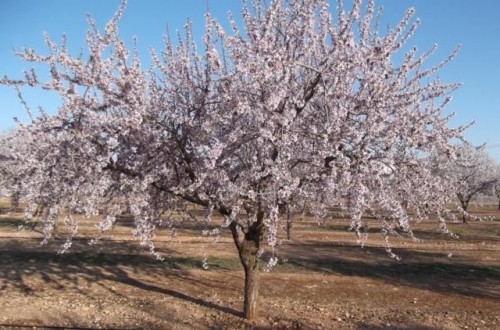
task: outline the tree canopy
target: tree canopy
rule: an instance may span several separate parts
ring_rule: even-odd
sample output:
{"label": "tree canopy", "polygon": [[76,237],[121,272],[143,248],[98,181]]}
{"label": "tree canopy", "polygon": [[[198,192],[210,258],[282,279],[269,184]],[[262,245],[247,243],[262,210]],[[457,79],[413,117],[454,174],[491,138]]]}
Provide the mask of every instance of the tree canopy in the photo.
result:
{"label": "tree canopy", "polygon": [[27,71],[23,79],[3,78],[1,84],[16,86],[38,86],[57,93],[62,102],[55,115],[43,113],[28,124],[21,124],[15,134],[24,147],[11,155],[17,169],[10,186],[28,205],[28,217],[40,203],[49,208],[42,219],[46,239],[50,237],[56,219],[61,213],[75,235],[78,227],[71,214],[102,215],[99,230],[110,229],[125,202],[135,219],[135,235],[153,250],[154,233],[165,211],[184,211],[188,202],[207,208],[207,222],[214,211],[225,217],[223,227],[231,231],[246,273],[245,316],[254,317],[258,283],[257,266],[264,238],[272,249],[276,245],[280,205],[306,204],[318,216],[325,216],[331,206],[344,205],[353,229],[360,233],[364,214],[378,218],[384,239],[391,232],[401,229],[411,235],[410,221],[424,219],[432,212],[439,215],[446,209],[447,191],[445,181],[431,170],[427,156],[434,153],[455,157],[451,139],[461,139],[463,127],[451,128],[443,110],[450,100],[449,94],[459,86],[442,82],[435,75],[456,53],[435,66],[425,66],[436,47],[422,53],[411,47],[399,61],[394,60],[394,55],[401,52],[419,24],[413,17],[415,9],[409,9],[397,25],[384,34],[380,34],[374,1],[368,1],[365,8],[356,0],[348,11],[340,0],[333,16],[327,0],[273,0],[266,5],[263,1],[244,2],[240,21],[229,15],[230,30],[226,31],[210,13],[206,14],[206,29],[201,46],[193,39],[190,22],[174,42],[166,35],[162,53],[151,51],[152,67],[144,68],[135,49],[129,49],[119,37],[118,24],[126,4],[125,0],[101,33],[91,18],[86,40],[87,50],[79,55],[70,55],[64,38],[59,45],[47,37],[48,55],[26,48],[18,53],[25,61],[46,64],[50,69],[50,79],[41,82],[35,71]]}

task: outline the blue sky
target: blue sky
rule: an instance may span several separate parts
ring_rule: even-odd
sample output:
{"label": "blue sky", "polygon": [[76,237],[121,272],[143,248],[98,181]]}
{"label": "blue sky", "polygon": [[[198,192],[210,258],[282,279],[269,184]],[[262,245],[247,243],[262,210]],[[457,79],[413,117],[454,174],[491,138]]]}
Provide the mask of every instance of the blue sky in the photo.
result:
{"label": "blue sky", "polygon": [[[487,143],[487,150],[500,162],[500,0],[376,0],[376,6],[384,6],[383,25],[395,25],[408,7],[416,7],[416,16],[423,22],[415,35],[408,44],[424,52],[436,42],[439,47],[432,61],[438,61],[444,58],[459,44],[463,47],[458,56],[438,74],[441,79],[448,82],[462,82],[463,86],[453,94],[454,99],[447,111],[457,113],[452,125],[465,124],[475,120],[476,124],[466,132],[466,136],[474,144]],[[7,75],[12,78],[21,77],[23,70],[31,68],[31,64],[23,63],[13,55],[12,49],[26,46],[42,51],[46,49],[42,33],[47,32],[56,43],[64,33],[68,36],[69,46],[76,53],[83,47],[87,23],[85,14],[90,14],[102,28],[118,6],[120,0],[0,0],[0,76]],[[120,23],[120,35],[130,46],[134,35],[138,37],[140,50],[146,60],[147,50],[150,45],[159,51],[162,47],[162,38],[167,26],[171,32],[182,28],[188,16],[194,23],[195,35],[200,36],[204,27],[203,15],[207,6],[207,0],[129,0],[125,13]],[[25,120],[24,112],[14,90],[0,85],[0,131],[15,127],[13,116]],[[227,11],[239,12],[240,0],[209,0],[209,6],[213,15],[224,23]],[[58,101],[52,96],[36,91],[26,91],[26,98],[31,107],[43,106],[48,112]],[[334,9],[336,1],[332,1]]]}

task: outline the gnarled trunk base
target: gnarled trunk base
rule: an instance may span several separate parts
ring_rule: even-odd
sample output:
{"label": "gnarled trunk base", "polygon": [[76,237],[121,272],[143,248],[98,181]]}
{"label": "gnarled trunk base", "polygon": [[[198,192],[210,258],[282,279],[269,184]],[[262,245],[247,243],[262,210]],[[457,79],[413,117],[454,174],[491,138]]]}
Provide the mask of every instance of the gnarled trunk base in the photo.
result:
{"label": "gnarled trunk base", "polygon": [[242,264],[244,269],[245,279],[243,312],[246,319],[254,319],[258,317],[258,307],[260,280],[260,271],[258,268],[258,258],[260,249],[260,245],[263,235],[263,226],[251,226],[245,234],[240,226],[233,222],[230,227],[239,255]]}
{"label": "gnarled trunk base", "polygon": [[243,306],[244,317],[247,319],[254,319],[258,317],[258,304],[259,298],[260,276],[260,271],[257,267],[253,268],[245,268],[245,277],[244,300],[244,308]]}

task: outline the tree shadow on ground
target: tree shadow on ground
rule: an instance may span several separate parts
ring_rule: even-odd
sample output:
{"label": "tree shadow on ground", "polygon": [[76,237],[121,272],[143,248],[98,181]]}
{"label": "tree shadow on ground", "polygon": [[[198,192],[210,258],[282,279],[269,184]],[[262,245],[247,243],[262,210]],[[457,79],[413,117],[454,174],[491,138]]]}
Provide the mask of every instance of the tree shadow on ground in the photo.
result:
{"label": "tree shadow on ground", "polygon": [[[30,286],[29,279],[35,274],[41,279],[42,283],[55,289],[63,289],[69,285],[83,295],[88,294],[84,289],[78,289],[81,285],[81,281],[99,285],[113,294],[118,295],[123,294],[112,289],[110,285],[102,282],[107,281],[125,284],[149,292],[159,293],[227,314],[240,317],[240,311],[197,297],[196,289],[191,290],[187,293],[169,288],[164,285],[157,285],[155,281],[143,281],[136,274],[146,274],[153,277],[179,280],[191,287],[203,290],[207,288],[231,290],[241,293],[241,288],[222,279],[204,278],[190,276],[187,270],[193,268],[199,268],[200,259],[185,257],[167,257],[164,262],[157,261],[135,242],[121,241],[106,242],[99,253],[95,247],[90,247],[82,240],[76,240],[72,249],[66,254],[60,255],[55,252],[61,242],[54,242],[52,246],[38,247],[38,239],[17,241],[9,239],[0,243],[0,293],[10,287],[14,287],[27,294],[34,295],[40,294]],[[288,258],[288,264],[292,265],[291,271],[304,268],[309,271],[371,278],[383,281],[393,285],[402,285],[438,292],[458,294],[466,296],[500,300],[500,267],[496,266],[487,267],[472,263],[464,263],[446,257],[444,253],[426,252],[403,249],[397,251],[403,261],[398,262],[390,259],[383,248],[371,247],[361,248],[355,245],[309,241],[283,245],[280,249],[281,256]],[[177,255],[176,251],[163,249],[165,255]],[[360,325],[360,329],[376,328],[376,325]],[[432,328],[421,327],[420,329],[431,330]]]}
{"label": "tree shadow on ground", "polygon": [[391,325],[387,326],[376,325],[368,323],[360,323],[357,327],[358,330],[439,330],[443,328],[441,327],[435,327],[417,324],[414,323],[406,324]]}
{"label": "tree shadow on ground", "polygon": [[[3,329],[21,330],[22,329],[37,329],[41,327],[33,325],[28,325],[16,323],[1,323],[0,326]],[[69,326],[48,326],[44,325],[41,329],[48,330],[95,330],[97,327],[91,327]],[[109,327],[106,327],[106,330],[131,330],[136,328]],[[35,321],[33,324],[35,324],[36,320],[32,320]]]}
{"label": "tree shadow on ground", "polygon": [[23,221],[21,219],[13,218],[7,218],[3,217],[0,222],[0,229],[4,230],[7,229],[7,230],[11,229],[12,231],[16,230],[16,228],[22,225],[23,225]]}
{"label": "tree shadow on ground", "polygon": [[282,256],[288,259],[288,263],[314,271],[351,276],[366,277],[384,281],[388,283],[414,287],[427,290],[459,294],[466,296],[500,300],[500,266],[486,266],[456,261],[442,253],[416,251],[407,249],[398,249],[397,253],[401,258],[401,262],[390,258],[384,248],[374,247],[366,247],[362,248],[356,245],[340,245],[312,242],[307,244],[293,244],[286,246],[282,249]]}
{"label": "tree shadow on ground", "polygon": [[[112,289],[110,285],[106,285],[102,281],[110,281],[125,284],[145,291],[156,292],[225,313],[240,317],[243,315],[240,311],[199,298],[183,292],[159,286],[135,278],[133,274],[146,274],[151,277],[168,278],[187,282],[192,287],[229,287],[222,281],[206,280],[190,277],[188,269],[193,268],[199,268],[200,261],[196,258],[182,257],[166,257],[164,261],[159,261],[146,252],[135,242],[109,242],[104,249],[100,251],[81,242],[77,241],[74,247],[65,254],[57,254],[53,246],[36,246],[37,238],[31,242],[10,240],[8,245],[0,244],[0,294],[9,287],[13,287],[26,294],[36,296],[40,293],[33,289],[29,279],[34,275],[38,276],[43,284],[58,290],[63,289],[69,286],[80,294],[87,294],[86,290],[81,288],[81,283],[96,284],[116,295],[122,294]],[[171,251],[164,250],[166,256]],[[235,290],[241,290],[241,288],[231,288]]]}
{"label": "tree shadow on ground", "polygon": [[[458,223],[451,223],[447,225],[450,232],[466,239],[470,242],[487,242],[500,244],[500,234],[495,234],[500,232],[495,226],[487,227],[482,225],[492,223],[487,221],[480,223],[476,222],[476,223],[471,222],[466,224]],[[431,240],[439,240],[451,242],[457,242],[457,238],[449,234],[445,234],[436,228],[423,229],[419,228],[412,231],[415,237],[424,241]],[[310,226],[307,228],[318,231],[330,231],[345,232],[349,231],[350,225],[346,222],[341,224],[335,223],[325,223],[318,226]],[[381,234],[382,230],[375,222],[374,224],[367,226],[362,229],[363,232],[372,235],[377,235]],[[410,237],[407,233],[401,231],[398,233],[404,237]]]}

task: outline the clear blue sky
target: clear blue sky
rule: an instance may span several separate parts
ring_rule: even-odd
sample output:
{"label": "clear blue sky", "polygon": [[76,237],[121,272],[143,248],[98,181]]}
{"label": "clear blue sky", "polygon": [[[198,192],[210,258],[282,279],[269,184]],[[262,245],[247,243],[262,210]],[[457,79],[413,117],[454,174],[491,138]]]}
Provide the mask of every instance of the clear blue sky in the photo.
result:
{"label": "clear blue sky", "polygon": [[[488,151],[500,162],[500,0],[376,0],[376,4],[384,6],[383,23],[395,25],[408,7],[415,7],[422,24],[409,44],[424,52],[435,43],[440,47],[433,59],[439,62],[458,45],[462,45],[461,53],[438,75],[443,80],[449,82],[463,82],[463,86],[453,94],[454,100],[447,109],[457,113],[453,125],[465,124],[475,119],[476,123],[465,135],[475,144],[487,143]],[[42,51],[46,50],[42,33],[47,31],[54,41],[59,41],[62,34],[67,34],[70,48],[76,53],[84,46],[84,37],[87,26],[85,13],[93,16],[101,28],[119,5],[119,0],[0,0],[0,76],[7,75],[12,78],[21,77],[22,70],[30,68],[29,64],[23,63],[13,55],[12,49],[26,46]],[[199,37],[204,27],[203,17],[207,4],[207,0],[129,0],[127,8],[120,24],[120,34],[131,46],[133,35],[138,37],[140,49],[146,59],[146,49],[151,46],[158,50],[162,48],[162,36],[167,26],[171,32],[182,28],[187,17],[194,21],[195,34]],[[15,127],[13,117],[25,118],[24,112],[14,91],[0,85],[0,131]],[[209,0],[211,13],[224,22],[228,9],[239,14],[240,0]],[[49,111],[57,102],[53,97],[34,91],[27,91],[26,98],[33,109],[40,105]],[[337,1],[332,0],[332,9]]]}

